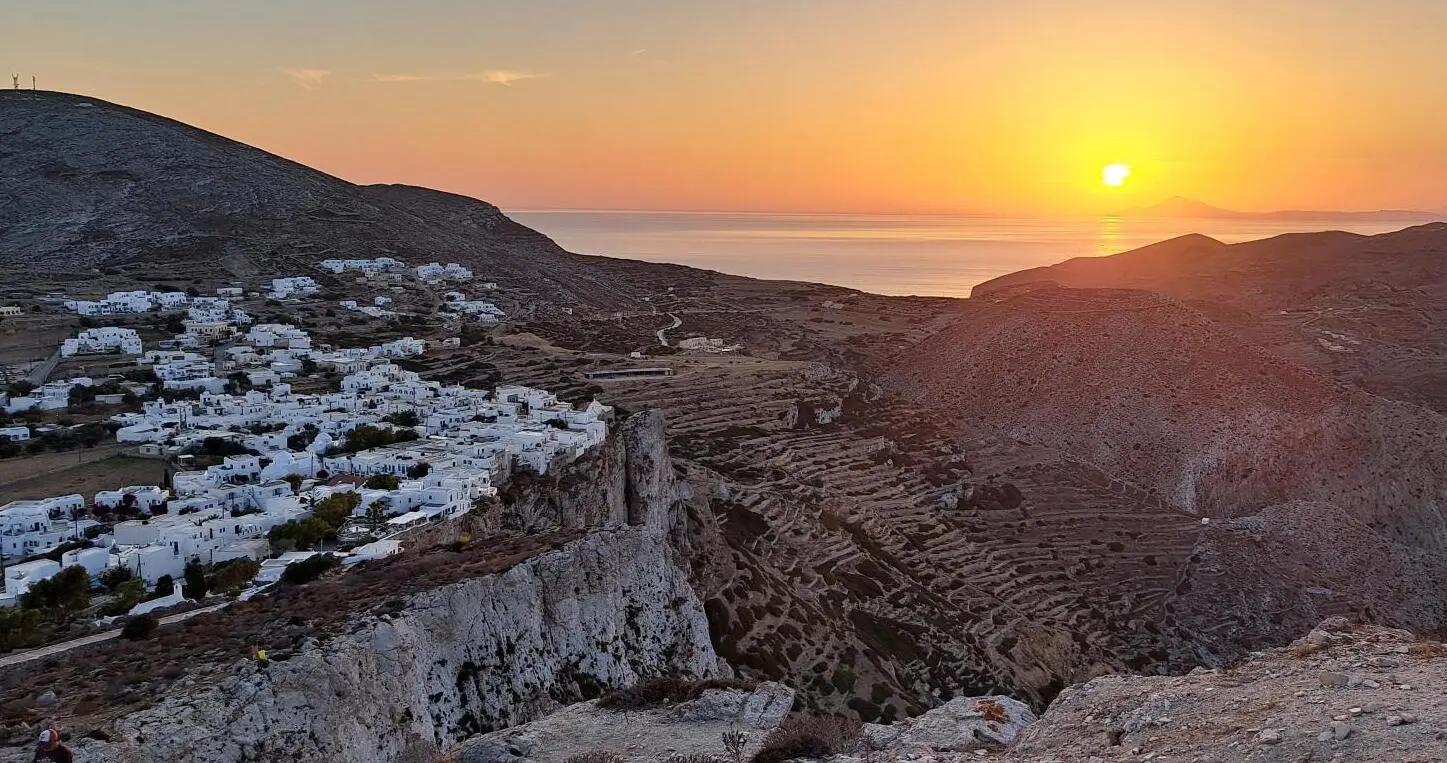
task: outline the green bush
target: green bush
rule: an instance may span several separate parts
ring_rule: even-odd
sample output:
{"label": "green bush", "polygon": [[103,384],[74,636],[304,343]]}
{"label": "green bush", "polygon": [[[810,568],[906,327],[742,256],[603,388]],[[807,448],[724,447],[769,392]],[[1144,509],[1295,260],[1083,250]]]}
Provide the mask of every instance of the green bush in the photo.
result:
{"label": "green bush", "polygon": [[313,581],[329,570],[339,565],[341,561],[333,554],[317,554],[305,560],[293,563],[286,567],[281,577],[281,583],[291,585],[299,585]]}
{"label": "green bush", "polygon": [[395,476],[387,475],[373,475],[364,482],[364,487],[368,489],[381,490],[396,490],[399,485],[399,481]]}
{"label": "green bush", "polygon": [[116,566],[107,569],[99,575],[99,582],[106,587],[108,591],[114,592],[123,583],[133,578],[134,574],[129,568],[122,566]]}
{"label": "green bush", "polygon": [[121,631],[121,637],[130,640],[146,640],[152,637],[159,624],[158,620],[153,614],[145,613],[128,619]]}
{"label": "green bush", "polygon": [[33,609],[54,611],[58,610],[77,611],[90,607],[90,586],[89,575],[83,567],[77,566],[65,567],[59,574],[48,579],[39,581],[31,585],[29,590],[22,598],[22,606]]}

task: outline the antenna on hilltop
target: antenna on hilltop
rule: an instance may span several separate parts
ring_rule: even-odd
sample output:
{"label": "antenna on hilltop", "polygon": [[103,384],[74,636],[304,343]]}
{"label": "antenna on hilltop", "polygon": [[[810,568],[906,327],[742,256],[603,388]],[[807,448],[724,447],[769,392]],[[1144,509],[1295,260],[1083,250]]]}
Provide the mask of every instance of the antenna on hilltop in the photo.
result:
{"label": "antenna on hilltop", "polygon": [[20,87],[20,74],[12,74],[13,89],[18,90]]}
{"label": "antenna on hilltop", "polygon": [[32,74],[32,91],[35,91],[37,89],[36,84],[36,76]]}

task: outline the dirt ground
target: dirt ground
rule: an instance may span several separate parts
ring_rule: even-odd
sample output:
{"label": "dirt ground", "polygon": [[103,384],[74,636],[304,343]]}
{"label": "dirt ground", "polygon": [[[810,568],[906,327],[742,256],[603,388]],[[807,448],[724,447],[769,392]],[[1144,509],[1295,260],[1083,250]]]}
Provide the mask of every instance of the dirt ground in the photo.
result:
{"label": "dirt ground", "polygon": [[138,484],[161,484],[166,470],[165,462],[155,459],[137,458],[120,455],[120,445],[110,445],[97,448],[0,461],[0,505],[15,500],[35,499],[77,493],[89,499],[98,491]]}

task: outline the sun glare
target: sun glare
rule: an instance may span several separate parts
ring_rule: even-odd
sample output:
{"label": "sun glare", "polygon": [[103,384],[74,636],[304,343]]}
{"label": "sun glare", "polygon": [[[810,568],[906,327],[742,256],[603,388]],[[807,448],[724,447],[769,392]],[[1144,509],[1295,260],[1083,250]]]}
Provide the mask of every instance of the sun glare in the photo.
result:
{"label": "sun glare", "polygon": [[1102,181],[1106,186],[1115,187],[1119,187],[1123,185],[1132,172],[1128,165],[1120,164],[1109,164],[1104,167],[1102,171]]}

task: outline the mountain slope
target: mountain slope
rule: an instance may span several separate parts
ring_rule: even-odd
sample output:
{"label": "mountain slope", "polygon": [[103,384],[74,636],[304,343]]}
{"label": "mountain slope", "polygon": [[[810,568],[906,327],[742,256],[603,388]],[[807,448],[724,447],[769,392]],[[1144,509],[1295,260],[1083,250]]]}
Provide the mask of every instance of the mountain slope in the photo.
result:
{"label": "mountain slope", "polygon": [[978,285],[972,293],[978,298],[997,299],[1044,286],[1141,289],[1172,295],[1273,354],[1377,394],[1447,412],[1447,234],[1447,223],[1433,223],[1373,236],[1336,232],[1286,235],[1228,246],[1202,236],[1187,236],[1111,257],[1077,258],[1053,266],[1022,271]]}
{"label": "mountain slope", "polygon": [[[310,272],[322,258],[392,256],[407,261],[459,261],[499,282],[525,283],[551,297],[604,306],[624,303],[635,282],[623,277],[631,268],[620,261],[567,254],[546,237],[510,220],[492,205],[457,195],[406,186],[359,186],[229,139],[162,117],[88,97],[44,92],[0,91],[0,265],[30,274],[86,272],[100,266],[138,263],[219,269],[242,277],[258,273]],[[712,274],[664,265],[650,268],[682,282],[709,282]]]}

